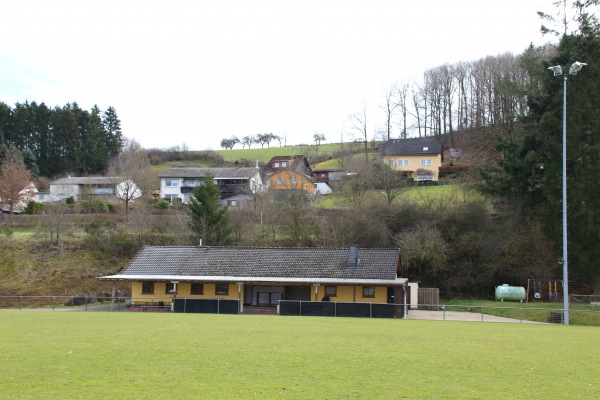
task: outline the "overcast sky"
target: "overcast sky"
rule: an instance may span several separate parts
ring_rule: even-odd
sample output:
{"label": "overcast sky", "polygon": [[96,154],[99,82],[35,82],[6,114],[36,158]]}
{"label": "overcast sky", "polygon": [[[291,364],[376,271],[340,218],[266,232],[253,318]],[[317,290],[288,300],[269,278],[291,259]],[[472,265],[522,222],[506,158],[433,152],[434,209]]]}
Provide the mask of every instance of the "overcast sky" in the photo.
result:
{"label": "overcast sky", "polygon": [[371,107],[368,115],[369,131],[383,124],[384,116],[375,110],[384,90],[393,82],[420,82],[424,71],[447,63],[451,64],[509,52],[519,54],[531,43],[538,45],[548,41],[539,34],[540,21],[535,11],[553,12],[552,0],[430,0],[414,1],[384,0],[301,0],[217,0],[213,1],[93,0],[0,0],[0,100],[10,105],[27,100],[54,106],[74,101],[88,111],[95,103],[103,110],[112,105],[120,118],[124,136],[137,140],[146,148],[164,148],[185,144],[192,150],[219,149],[220,139],[269,132],[287,137],[287,144],[311,143],[313,133],[323,133],[331,143],[352,137],[346,123],[349,114],[360,111],[364,102]]}

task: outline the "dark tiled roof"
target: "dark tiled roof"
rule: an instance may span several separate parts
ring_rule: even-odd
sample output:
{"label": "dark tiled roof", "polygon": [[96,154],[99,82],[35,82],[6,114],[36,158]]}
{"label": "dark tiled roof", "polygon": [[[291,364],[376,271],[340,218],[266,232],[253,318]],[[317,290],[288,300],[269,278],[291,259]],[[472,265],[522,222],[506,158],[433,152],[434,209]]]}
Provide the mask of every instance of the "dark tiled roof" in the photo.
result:
{"label": "dark tiled roof", "polygon": [[175,168],[170,168],[160,173],[158,177],[165,178],[202,178],[210,173],[215,178],[246,179],[253,177],[257,173],[257,169],[252,167],[228,168],[193,168],[173,167]]}
{"label": "dark tiled roof", "polygon": [[303,155],[287,155],[283,156],[275,156],[268,162],[271,163],[275,161],[287,161],[294,160],[297,162],[302,161],[302,160],[307,157]]}
{"label": "dark tiled roof", "polygon": [[397,278],[397,268],[399,261],[399,251],[395,249],[357,249],[358,264],[348,263],[350,248],[269,248],[247,247],[201,247],[145,246],[115,278],[121,277],[126,279],[128,275],[169,276],[180,276],[183,280],[186,276],[229,277],[310,278],[361,279],[374,279],[393,280]]}
{"label": "dark tiled roof", "polygon": [[437,139],[428,137],[426,138],[393,139],[386,142],[380,149],[381,155],[408,155],[431,154],[442,154],[442,144]]}

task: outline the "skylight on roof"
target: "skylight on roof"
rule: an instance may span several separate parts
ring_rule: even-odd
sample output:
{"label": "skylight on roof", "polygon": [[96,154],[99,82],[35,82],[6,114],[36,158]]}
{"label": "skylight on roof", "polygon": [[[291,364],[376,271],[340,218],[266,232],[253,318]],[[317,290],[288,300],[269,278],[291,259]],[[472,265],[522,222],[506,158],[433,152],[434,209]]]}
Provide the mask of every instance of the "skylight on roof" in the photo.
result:
{"label": "skylight on roof", "polygon": [[423,147],[423,151],[428,151],[428,147]]}

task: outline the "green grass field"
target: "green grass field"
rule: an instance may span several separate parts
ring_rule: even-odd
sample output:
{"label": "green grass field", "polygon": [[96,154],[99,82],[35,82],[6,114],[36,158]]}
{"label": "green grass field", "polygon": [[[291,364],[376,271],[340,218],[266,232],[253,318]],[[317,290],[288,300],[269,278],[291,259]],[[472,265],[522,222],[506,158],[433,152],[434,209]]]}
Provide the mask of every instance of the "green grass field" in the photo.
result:
{"label": "green grass field", "polygon": [[315,155],[330,155],[337,151],[341,151],[341,145],[337,142],[332,144],[322,144],[318,146],[312,145],[304,145],[284,146],[280,147],[276,144],[272,144],[270,148],[264,147],[264,148],[253,146],[253,148],[248,149],[216,150],[215,152],[222,155],[225,161],[237,161],[243,159],[251,161],[257,160],[265,163],[269,161],[275,156],[298,155],[314,156]]}
{"label": "green grass field", "polygon": [[[409,202],[420,204],[442,204],[451,202],[455,203],[478,200],[483,200],[483,196],[473,190],[469,190],[465,185],[455,184],[457,185],[429,186],[421,186],[423,187],[414,186],[403,189],[394,201],[394,203]],[[314,204],[316,207],[325,208],[337,208],[349,206],[343,194],[334,192],[333,194],[319,196]],[[383,193],[373,190],[369,190],[365,195],[368,201],[383,201],[384,197]]]}
{"label": "green grass field", "polygon": [[0,311],[0,398],[51,399],[267,399],[275,398],[314,399],[384,398],[510,399],[591,399],[600,397],[600,383],[595,366],[600,355],[600,330],[594,327],[376,319],[234,315],[72,312],[31,311]]}

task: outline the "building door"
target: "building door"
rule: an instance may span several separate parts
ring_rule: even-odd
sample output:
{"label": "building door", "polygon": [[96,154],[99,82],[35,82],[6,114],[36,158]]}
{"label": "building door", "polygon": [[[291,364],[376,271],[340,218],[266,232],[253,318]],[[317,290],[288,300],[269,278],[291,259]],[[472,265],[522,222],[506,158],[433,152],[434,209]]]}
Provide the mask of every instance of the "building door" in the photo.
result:
{"label": "building door", "polygon": [[395,288],[393,287],[387,287],[387,303],[390,304],[394,304],[395,302]]}

